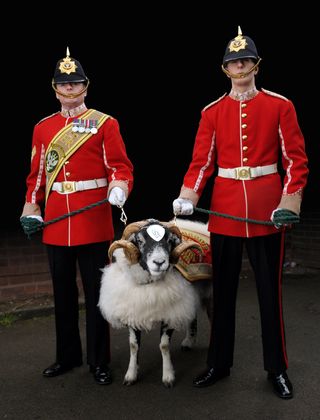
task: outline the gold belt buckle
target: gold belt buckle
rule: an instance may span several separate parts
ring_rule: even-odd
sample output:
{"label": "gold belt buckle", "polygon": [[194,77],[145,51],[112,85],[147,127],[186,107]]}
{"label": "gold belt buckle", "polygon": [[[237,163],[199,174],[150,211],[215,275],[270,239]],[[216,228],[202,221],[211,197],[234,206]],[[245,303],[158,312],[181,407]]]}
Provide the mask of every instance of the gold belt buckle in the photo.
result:
{"label": "gold belt buckle", "polygon": [[76,191],[76,186],[75,181],[65,181],[63,182],[62,183],[62,193],[71,193]]}
{"label": "gold belt buckle", "polygon": [[235,168],[235,171],[236,179],[243,180],[252,178],[251,177],[251,172],[250,167],[246,166],[241,167]]}

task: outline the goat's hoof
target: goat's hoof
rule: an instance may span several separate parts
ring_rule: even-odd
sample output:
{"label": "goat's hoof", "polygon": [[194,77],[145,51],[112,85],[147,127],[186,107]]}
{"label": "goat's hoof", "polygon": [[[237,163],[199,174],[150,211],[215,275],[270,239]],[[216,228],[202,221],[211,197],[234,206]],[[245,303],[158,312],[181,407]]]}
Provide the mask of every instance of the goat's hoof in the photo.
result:
{"label": "goat's hoof", "polygon": [[188,351],[192,349],[196,345],[196,341],[195,337],[191,337],[193,338],[185,338],[181,343],[181,350],[184,351]]}
{"label": "goat's hoof", "polygon": [[192,347],[188,345],[181,345],[181,351],[182,351],[186,352],[191,351]]}
{"label": "goat's hoof", "polygon": [[124,379],[123,381],[123,385],[128,386],[134,385],[137,381],[137,379],[133,380]]}
{"label": "goat's hoof", "polygon": [[163,385],[167,388],[173,388],[174,386],[174,381],[163,381]]}

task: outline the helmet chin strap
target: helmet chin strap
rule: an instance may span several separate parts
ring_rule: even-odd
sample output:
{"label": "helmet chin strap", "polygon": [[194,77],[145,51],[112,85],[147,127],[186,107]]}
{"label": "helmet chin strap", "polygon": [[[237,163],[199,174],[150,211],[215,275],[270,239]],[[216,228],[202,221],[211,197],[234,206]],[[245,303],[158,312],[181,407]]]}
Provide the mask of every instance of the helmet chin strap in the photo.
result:
{"label": "helmet chin strap", "polygon": [[225,65],[220,66],[222,67],[222,71],[228,76],[232,78],[238,79],[243,78],[244,78],[247,76],[258,67],[261,60],[261,58],[259,58],[259,59],[255,65],[248,71],[247,72],[239,73],[238,74],[229,72],[224,66]]}
{"label": "helmet chin strap", "polygon": [[76,98],[80,96],[85,92],[87,91],[89,85],[89,81],[88,79],[86,86],[81,91],[77,93],[73,93],[67,94],[63,93],[56,88],[54,81],[52,81],[52,87],[56,93],[66,98],[72,99]]}

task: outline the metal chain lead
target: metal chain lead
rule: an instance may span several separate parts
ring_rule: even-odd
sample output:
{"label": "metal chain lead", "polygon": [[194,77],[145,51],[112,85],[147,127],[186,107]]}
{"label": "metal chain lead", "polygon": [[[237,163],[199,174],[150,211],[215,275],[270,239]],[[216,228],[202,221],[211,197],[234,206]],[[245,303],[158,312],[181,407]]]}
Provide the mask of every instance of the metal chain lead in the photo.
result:
{"label": "metal chain lead", "polygon": [[125,227],[127,223],[127,217],[124,211],[123,206],[116,206],[121,209],[120,221],[124,223]]}

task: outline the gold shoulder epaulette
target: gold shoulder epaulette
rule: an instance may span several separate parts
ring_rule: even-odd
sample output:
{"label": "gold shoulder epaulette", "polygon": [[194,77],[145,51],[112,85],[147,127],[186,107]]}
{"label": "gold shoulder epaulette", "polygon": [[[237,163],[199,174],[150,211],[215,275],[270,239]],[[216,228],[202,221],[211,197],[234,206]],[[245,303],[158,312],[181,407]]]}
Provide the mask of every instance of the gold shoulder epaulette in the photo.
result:
{"label": "gold shoulder epaulette", "polygon": [[282,99],[286,101],[288,101],[288,98],[285,97],[277,93],[267,90],[262,88],[261,90],[268,95],[276,97]]}
{"label": "gold shoulder epaulette", "polygon": [[202,111],[205,111],[206,110],[220,101],[225,97],[227,93],[224,93],[223,95],[216,100],[212,102],[206,106],[204,107]]}
{"label": "gold shoulder epaulette", "polygon": [[106,116],[111,119],[114,119],[114,117],[109,114],[107,114],[92,108],[89,109],[92,111],[97,112],[102,115]]}
{"label": "gold shoulder epaulette", "polygon": [[54,113],[50,115],[45,117],[39,121],[36,125],[38,125],[47,119],[50,118],[55,115],[59,113],[60,112],[55,112],[57,113]]}

